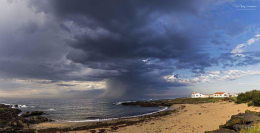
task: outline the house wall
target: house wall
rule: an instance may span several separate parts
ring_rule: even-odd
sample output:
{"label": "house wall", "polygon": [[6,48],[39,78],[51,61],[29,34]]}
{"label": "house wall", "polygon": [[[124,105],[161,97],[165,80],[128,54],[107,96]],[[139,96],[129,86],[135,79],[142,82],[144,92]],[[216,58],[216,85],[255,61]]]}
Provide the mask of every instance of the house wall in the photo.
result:
{"label": "house wall", "polygon": [[214,97],[229,97],[232,96],[228,93],[220,94],[216,94],[204,95],[200,93],[195,93],[197,94],[192,94],[191,97],[194,98],[201,98]]}
{"label": "house wall", "polygon": [[214,94],[213,97],[229,97],[229,94],[227,93],[223,93],[225,94]]}
{"label": "house wall", "polygon": [[204,98],[208,97],[208,96],[198,93],[194,94],[192,94],[191,97],[194,98]]}
{"label": "house wall", "polygon": [[233,94],[232,97],[237,97],[239,95],[237,94]]}

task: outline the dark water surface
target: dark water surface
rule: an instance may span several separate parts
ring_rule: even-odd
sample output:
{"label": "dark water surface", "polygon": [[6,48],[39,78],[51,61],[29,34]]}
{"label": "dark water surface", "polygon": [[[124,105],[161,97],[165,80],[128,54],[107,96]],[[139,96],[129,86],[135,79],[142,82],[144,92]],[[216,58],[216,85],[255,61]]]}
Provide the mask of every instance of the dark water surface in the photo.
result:
{"label": "dark water surface", "polygon": [[104,119],[124,117],[132,116],[141,115],[158,111],[163,109],[164,108],[156,107],[139,107],[127,106],[123,106],[119,103],[126,101],[120,101],[104,99],[0,99],[0,103],[3,104],[9,104],[13,105],[15,104],[19,105],[18,109],[20,109],[24,112],[29,111],[43,111],[49,114],[50,115],[46,115],[46,117],[59,121],[89,121],[93,120]]}

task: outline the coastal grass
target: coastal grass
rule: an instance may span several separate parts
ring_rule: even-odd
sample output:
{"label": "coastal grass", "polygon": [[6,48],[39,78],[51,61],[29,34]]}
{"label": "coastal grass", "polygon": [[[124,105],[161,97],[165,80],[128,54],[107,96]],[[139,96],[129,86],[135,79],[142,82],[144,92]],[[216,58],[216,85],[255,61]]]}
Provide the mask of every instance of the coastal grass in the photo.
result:
{"label": "coastal grass", "polygon": [[258,90],[251,90],[253,91],[244,92],[246,93],[241,93],[238,95],[236,103],[238,104],[243,103],[248,103],[248,106],[260,106],[260,91]]}
{"label": "coastal grass", "polygon": [[260,133],[260,124],[257,125],[257,126],[250,128],[245,128],[241,129],[239,133]]}
{"label": "coastal grass", "polygon": [[192,104],[209,103],[214,103],[222,101],[229,101],[234,102],[236,101],[236,97],[217,98],[209,97],[211,98],[187,98],[188,97],[184,98],[168,99],[161,100],[149,101],[142,101],[132,102],[122,103],[122,105],[129,106],[133,106],[150,107],[169,106],[167,107],[171,106],[175,104]]}

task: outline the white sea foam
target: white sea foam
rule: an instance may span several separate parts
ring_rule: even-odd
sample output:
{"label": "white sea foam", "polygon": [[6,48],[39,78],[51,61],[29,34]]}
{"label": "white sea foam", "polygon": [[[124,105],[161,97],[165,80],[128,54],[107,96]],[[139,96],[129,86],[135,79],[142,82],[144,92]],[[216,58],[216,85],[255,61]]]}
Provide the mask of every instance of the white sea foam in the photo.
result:
{"label": "white sea foam", "polygon": [[149,115],[160,112],[164,111],[168,109],[168,107],[164,107],[164,108],[158,111],[153,112],[139,115],[132,116],[128,116],[124,117],[114,118],[100,119],[86,120],[71,121],[66,121],[69,122],[93,122],[104,121],[115,120],[119,119],[132,118],[144,116]]}
{"label": "white sea foam", "polygon": [[53,108],[51,108],[46,111],[57,111]]}
{"label": "white sea foam", "polygon": [[137,101],[119,101],[121,102],[112,103],[115,105],[121,105],[122,103],[135,102]]}
{"label": "white sea foam", "polygon": [[[31,108],[35,108],[35,106],[30,106],[17,104],[9,104],[5,103],[0,103],[8,106],[11,106],[11,108],[27,108],[30,107]],[[17,105],[17,107],[15,106]]]}
{"label": "white sea foam", "polygon": [[24,113],[22,112],[17,115],[20,116]]}
{"label": "white sea foam", "polygon": [[27,108],[29,106],[25,105],[18,105],[18,108]]}

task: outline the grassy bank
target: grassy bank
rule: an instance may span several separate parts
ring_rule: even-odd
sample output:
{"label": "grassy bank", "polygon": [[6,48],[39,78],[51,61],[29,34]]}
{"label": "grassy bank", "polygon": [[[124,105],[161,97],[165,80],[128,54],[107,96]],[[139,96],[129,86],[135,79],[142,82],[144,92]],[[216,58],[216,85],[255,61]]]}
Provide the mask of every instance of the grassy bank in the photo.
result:
{"label": "grassy bank", "polygon": [[208,103],[213,103],[221,101],[236,101],[236,97],[228,97],[226,98],[182,98],[172,99],[164,100],[148,101],[142,101],[132,102],[124,103],[121,105],[130,106],[135,106],[150,107],[167,106],[172,106],[174,104],[191,104]]}

